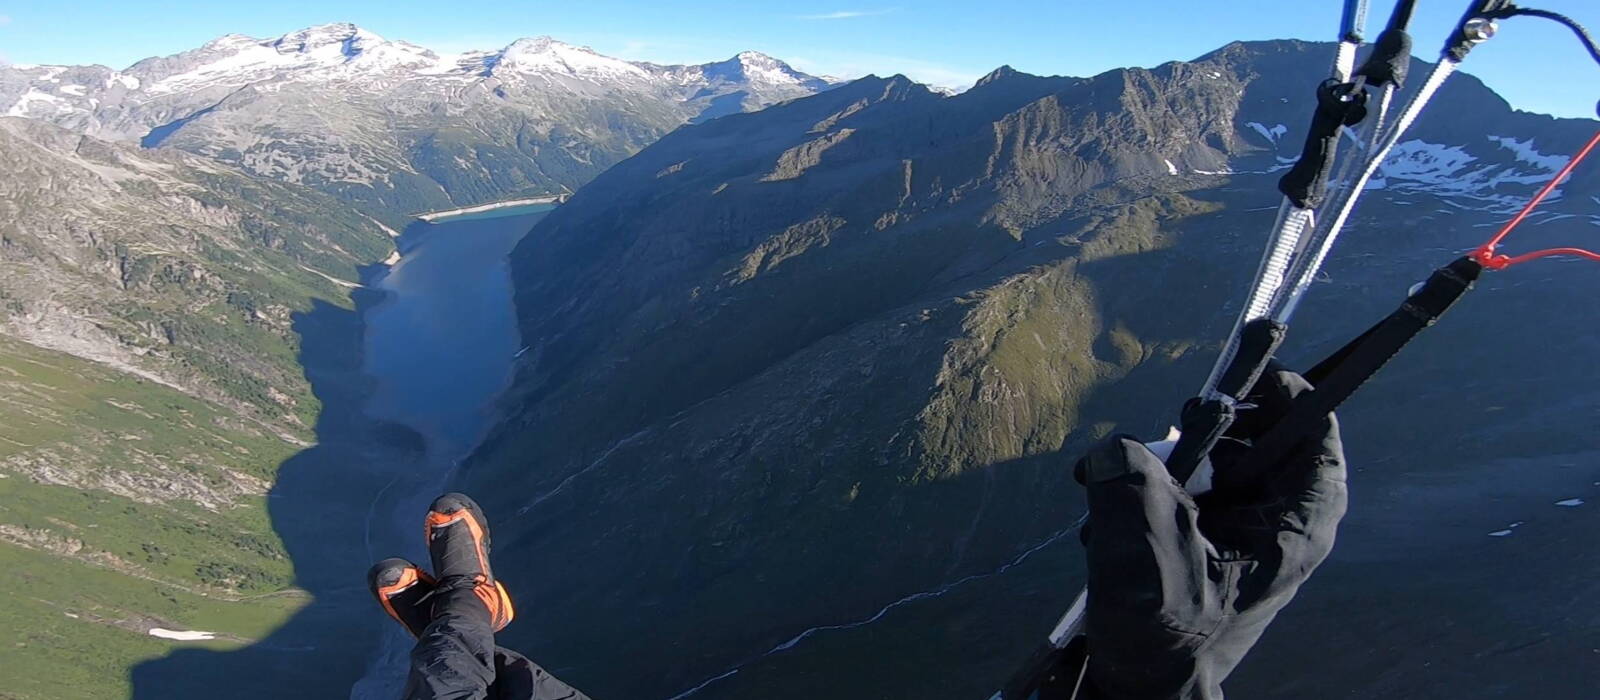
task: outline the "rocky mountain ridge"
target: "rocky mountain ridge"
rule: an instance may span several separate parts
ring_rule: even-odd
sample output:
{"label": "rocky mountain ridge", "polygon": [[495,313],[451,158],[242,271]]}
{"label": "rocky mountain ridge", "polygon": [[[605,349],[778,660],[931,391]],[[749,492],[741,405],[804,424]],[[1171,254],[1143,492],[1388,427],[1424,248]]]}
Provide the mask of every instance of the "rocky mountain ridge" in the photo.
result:
{"label": "rocky mountain ridge", "polygon": [[[983,697],[1042,634],[1082,580],[1068,534],[1082,507],[1067,472],[1071,454],[1114,429],[1159,435],[1207,368],[1255,262],[1276,200],[1275,173],[1298,152],[1314,86],[1324,77],[1332,46],[1293,41],[1236,43],[1195,60],[1079,78],[1041,78],[1001,69],[964,94],[946,98],[901,77],[867,78],[812,97],[680,129],[598,177],[542,222],[513,255],[520,322],[526,346],[501,425],[463,469],[460,487],[485,496],[517,595],[544,602],[505,636],[594,694],[633,697]],[[1457,76],[1389,162],[1298,323],[1288,359],[1303,365],[1389,311],[1404,288],[1466,248],[1590,135],[1595,123],[1516,112],[1470,76]],[[1595,281],[1556,264],[1539,270],[1539,290],[1503,277],[1486,281],[1481,311],[1463,311],[1407,353],[1351,412],[1352,457],[1385,461],[1386,472],[1359,480],[1356,496],[1403,509],[1392,494],[1409,479],[1436,479],[1445,465],[1537,456],[1548,469],[1517,488],[1564,493],[1585,477],[1554,466],[1589,449],[1570,416],[1595,414],[1600,388],[1587,381],[1556,410],[1518,399],[1516,428],[1437,403],[1448,386],[1501,403],[1515,384],[1581,376],[1594,333],[1558,334],[1576,348],[1510,379],[1471,371],[1515,351],[1493,337],[1540,337],[1561,324],[1552,311],[1595,292]],[[1600,216],[1593,172],[1574,179],[1525,234],[1524,244],[1589,235]],[[1353,669],[1345,678],[1353,694],[1399,692],[1405,677],[1361,681]],[[1337,554],[1355,567],[1389,542],[1357,536]],[[1243,688],[1313,683],[1269,672],[1244,672]],[[1305,669],[1304,644],[1274,647],[1281,668]],[[1443,541],[1465,536],[1432,530],[1438,510],[1402,521]],[[1455,567],[1449,547],[1410,556],[1440,565],[1408,576]],[[630,659],[631,674],[614,673],[617,657]],[[1570,636],[1585,622],[1551,623]],[[574,562],[551,576],[548,562]]]}
{"label": "rocky mountain ridge", "polygon": [[304,431],[318,411],[294,360],[293,313],[308,310],[311,296],[338,300],[360,279],[356,269],[384,257],[391,246],[382,224],[344,208],[335,199],[303,188],[257,179],[228,166],[179,152],[151,151],[76,134],[36,120],[0,116],[0,164],[10,176],[0,181],[0,300],[0,329],[29,343],[82,356],[209,399],[228,403],[292,432]]}

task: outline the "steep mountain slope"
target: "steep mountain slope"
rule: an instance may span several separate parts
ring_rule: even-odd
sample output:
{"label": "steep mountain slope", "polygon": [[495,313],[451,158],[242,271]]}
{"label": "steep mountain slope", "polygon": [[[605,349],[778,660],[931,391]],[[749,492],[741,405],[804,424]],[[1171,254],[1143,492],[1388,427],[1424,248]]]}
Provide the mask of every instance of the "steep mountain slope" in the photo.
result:
{"label": "steep mountain slope", "polygon": [[[513,255],[525,352],[502,424],[464,469],[460,486],[482,495],[493,518],[504,578],[524,603],[507,639],[599,697],[983,697],[1049,625],[1081,580],[1069,533],[1081,507],[1066,472],[1071,454],[1113,429],[1156,434],[1203,375],[1256,258],[1276,198],[1272,176],[1298,149],[1312,92],[1332,51],[1328,45],[1271,42],[1232,45],[1193,62],[1115,71],[1088,79],[1038,78],[1002,69],[959,96],[943,97],[901,78],[868,78],[809,98],[681,129],[604,173],[541,223]],[[1366,515],[1441,542],[1481,541],[1435,519],[1470,502],[1481,517],[1503,518],[1504,506],[1432,497],[1403,515],[1361,509],[1365,496],[1399,509],[1413,500],[1394,495],[1411,479],[1437,483],[1463,463],[1479,476],[1498,460],[1525,459],[1520,504],[1597,481],[1581,426],[1600,410],[1600,389],[1584,366],[1600,337],[1570,328],[1558,311],[1600,292],[1599,278],[1557,264],[1485,282],[1490,289],[1398,363],[1349,418],[1358,507],[1329,579],[1349,582],[1353,568],[1379,558],[1404,569]],[[1295,333],[1292,360],[1303,363],[1371,322],[1409,285],[1471,243],[1593,130],[1593,123],[1517,113],[1469,76],[1453,81],[1395,158]],[[1437,567],[1365,581],[1364,602],[1394,614],[1438,602],[1409,587],[1384,600],[1384,580],[1462,566],[1460,550],[1419,555],[1420,543],[1407,554]],[[1591,235],[1600,209],[1591,197],[1566,196],[1529,229],[1535,238]],[[1276,652],[1277,670],[1245,669],[1239,684],[1264,689],[1338,650],[1301,644]],[[1533,366],[1486,376],[1472,368],[1497,365],[1543,336],[1565,349]],[[1393,688],[1353,672],[1335,680],[1357,695]],[[1516,387],[1559,381],[1565,392],[1544,405]],[[1600,622],[1588,614],[1548,622],[1568,637]],[[1493,663],[1451,678],[1461,692]],[[1591,174],[1568,184],[1567,192],[1594,192]],[[1419,665],[1429,653],[1394,644]],[[1501,413],[1464,403],[1491,397]],[[1304,604],[1328,619],[1340,611]]]}
{"label": "steep mountain slope", "polygon": [[222,401],[288,431],[305,430],[318,411],[294,358],[296,338],[290,327],[293,313],[308,309],[311,298],[342,299],[361,265],[383,259],[393,247],[379,224],[314,191],[258,179],[199,158],[108,143],[32,120],[0,117],[0,164],[10,176],[0,181],[0,266],[1,328],[20,339],[106,363],[213,400]]}
{"label": "steep mountain slope", "polygon": [[46,351],[0,334],[0,473],[0,628],[14,641],[0,650],[7,696],[34,699],[126,697],[129,690],[128,670],[140,661],[166,654],[174,644],[149,633],[152,629],[209,631],[217,637],[203,646],[229,650],[265,637],[310,599],[292,586],[294,569],[269,520],[265,499],[278,464],[298,448],[242,420],[230,409],[65,353]]}
{"label": "steep mountain slope", "polygon": [[0,113],[41,119],[103,138],[178,148],[236,164],[252,173],[311,186],[392,215],[516,195],[570,190],[682,123],[750,109],[828,89],[829,84],[761,54],[748,51],[724,62],[693,66],[662,66],[622,61],[545,37],[519,40],[500,50],[442,56],[403,41],[390,41],[348,23],[313,27],[268,40],[229,34],[190,52],[142,61],[122,72],[98,66],[0,66]]}
{"label": "steep mountain slope", "polygon": [[[298,186],[259,179],[224,165],[176,151],[149,151],[76,134],[39,121],[7,117],[0,122],[0,289],[0,589],[5,589],[0,625],[15,642],[0,649],[6,695],[22,698],[97,698],[125,696],[134,664],[170,652],[173,642],[150,635],[153,629],[209,631],[217,636],[203,647],[231,650],[264,639],[309,602],[304,571],[317,557],[286,549],[282,509],[306,500],[285,498],[283,465],[324,434],[313,433],[329,390],[313,393],[307,355],[308,322],[348,306],[358,272],[394,250],[382,226],[329,196]],[[347,475],[319,474],[318,494],[336,503]],[[308,668],[279,678],[329,677],[329,670]]]}

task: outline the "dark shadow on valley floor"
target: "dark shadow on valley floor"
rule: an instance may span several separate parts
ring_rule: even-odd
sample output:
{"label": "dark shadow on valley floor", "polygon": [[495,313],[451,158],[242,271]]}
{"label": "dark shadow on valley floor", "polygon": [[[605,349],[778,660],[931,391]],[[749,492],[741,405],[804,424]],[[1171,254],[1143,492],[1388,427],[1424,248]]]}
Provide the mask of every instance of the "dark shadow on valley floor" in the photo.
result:
{"label": "dark shadow on valley floor", "polygon": [[[415,468],[424,450],[422,438],[410,429],[367,419],[362,410],[372,382],[362,374],[363,314],[383,298],[382,293],[364,288],[352,291],[353,310],[316,300],[311,311],[295,314],[292,327],[301,340],[300,363],[323,409],[315,427],[317,442],[282,463],[268,501],[273,525],[294,565],[295,585],[311,594],[311,602],[270,635],[242,649],[224,652],[184,648],[138,665],[131,672],[132,697],[141,700],[168,700],[194,698],[342,698],[363,674],[377,644],[383,619],[371,605],[364,577],[370,562],[366,524],[375,496],[398,476]],[[377,268],[364,269],[363,279],[373,279]]]}

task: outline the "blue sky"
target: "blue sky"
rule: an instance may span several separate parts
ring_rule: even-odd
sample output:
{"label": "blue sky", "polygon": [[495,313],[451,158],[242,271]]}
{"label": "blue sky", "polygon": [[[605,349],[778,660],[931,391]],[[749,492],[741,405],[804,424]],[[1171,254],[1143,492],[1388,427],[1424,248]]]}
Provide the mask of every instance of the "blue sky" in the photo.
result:
{"label": "blue sky", "polygon": [[[186,50],[227,32],[267,37],[322,23],[348,20],[388,38],[407,40],[442,52],[498,48],[519,37],[545,35],[624,58],[668,63],[717,61],[749,48],[769,53],[810,72],[842,76],[901,73],[933,84],[963,86],[1002,63],[1033,73],[1090,75],[1116,67],[1192,58],[1234,39],[1298,38],[1333,39],[1340,3],[1336,0],[1116,0],[1090,3],[1079,0],[796,1],[726,0],[441,2],[297,0],[114,2],[58,0],[0,0],[0,59],[21,63],[100,63],[120,69],[141,58]],[[1520,108],[1565,116],[1595,116],[1595,100],[1600,97],[1600,70],[1565,29],[1546,21],[1523,18],[1507,21],[1500,36],[1476,51],[1465,66]],[[1462,0],[1424,0],[1413,25],[1419,55],[1430,59],[1466,3]],[[1600,3],[1593,0],[1528,0],[1532,6],[1564,12],[1600,27]],[[1374,25],[1390,3],[1376,0]]]}

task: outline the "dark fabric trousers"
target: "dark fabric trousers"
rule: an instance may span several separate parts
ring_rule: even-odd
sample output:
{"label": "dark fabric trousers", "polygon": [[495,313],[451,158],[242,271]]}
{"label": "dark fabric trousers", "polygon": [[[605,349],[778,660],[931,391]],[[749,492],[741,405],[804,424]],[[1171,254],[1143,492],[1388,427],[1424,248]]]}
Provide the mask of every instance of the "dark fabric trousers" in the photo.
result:
{"label": "dark fabric trousers", "polygon": [[587,696],[567,685],[518,653],[495,645],[489,612],[469,587],[441,591],[434,601],[432,621],[418,641],[411,655],[411,667],[403,696],[403,700],[589,700]]}

